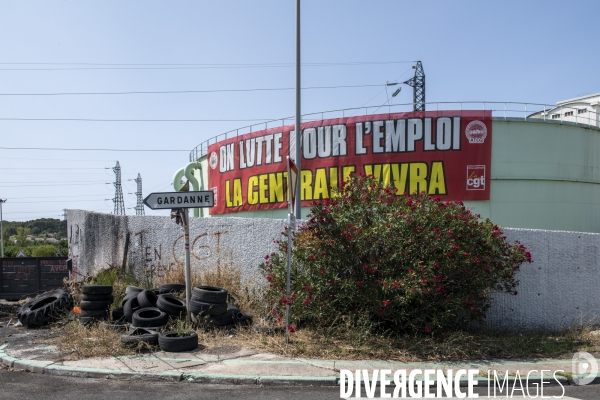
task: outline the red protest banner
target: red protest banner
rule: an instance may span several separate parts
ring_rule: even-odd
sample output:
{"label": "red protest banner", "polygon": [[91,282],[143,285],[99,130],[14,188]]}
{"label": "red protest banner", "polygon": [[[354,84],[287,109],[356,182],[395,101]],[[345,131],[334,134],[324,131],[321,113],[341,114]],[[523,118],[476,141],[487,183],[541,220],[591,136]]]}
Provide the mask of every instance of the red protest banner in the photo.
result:
{"label": "red protest banner", "polygon": [[[397,189],[397,194],[421,192],[451,200],[489,200],[490,184],[492,118],[490,111],[435,111],[369,115],[308,122],[302,124],[301,186],[299,195],[303,206],[308,206],[311,202],[329,198],[351,174],[360,173],[377,177],[380,181]],[[287,169],[286,158],[289,154],[289,143],[295,141],[294,125],[289,125],[256,132],[224,140],[208,147],[209,187],[215,192],[215,206],[210,210],[213,214],[287,207]]]}

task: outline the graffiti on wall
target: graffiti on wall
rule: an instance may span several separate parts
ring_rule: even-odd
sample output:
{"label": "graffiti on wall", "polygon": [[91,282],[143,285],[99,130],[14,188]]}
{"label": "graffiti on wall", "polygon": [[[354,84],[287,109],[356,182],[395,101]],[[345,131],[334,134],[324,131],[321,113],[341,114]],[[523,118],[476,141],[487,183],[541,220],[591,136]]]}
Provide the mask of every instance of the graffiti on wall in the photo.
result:
{"label": "graffiti on wall", "polygon": [[[132,238],[132,243],[128,251],[128,267],[135,272],[141,273],[146,277],[151,280],[164,277],[170,272],[182,267],[185,262],[183,239],[185,235],[180,235],[174,240],[170,246],[165,246],[161,243],[157,244],[149,243],[148,237],[150,233],[146,230],[129,233]],[[209,232],[207,231],[191,237],[191,245],[190,252],[192,259],[201,262],[209,259],[214,256],[218,259],[223,252],[221,247],[222,236],[230,232],[225,230],[223,231]],[[124,235],[118,236],[118,242],[124,242]]]}

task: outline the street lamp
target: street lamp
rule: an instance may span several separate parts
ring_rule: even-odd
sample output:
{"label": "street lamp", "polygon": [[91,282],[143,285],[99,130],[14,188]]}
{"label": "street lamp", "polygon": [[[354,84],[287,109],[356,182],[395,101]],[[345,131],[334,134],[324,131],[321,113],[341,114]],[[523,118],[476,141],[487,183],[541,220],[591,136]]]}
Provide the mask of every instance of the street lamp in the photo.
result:
{"label": "street lamp", "polygon": [[3,237],[2,218],[2,204],[6,202],[8,200],[6,199],[0,199],[0,245],[1,257],[4,258],[4,252]]}

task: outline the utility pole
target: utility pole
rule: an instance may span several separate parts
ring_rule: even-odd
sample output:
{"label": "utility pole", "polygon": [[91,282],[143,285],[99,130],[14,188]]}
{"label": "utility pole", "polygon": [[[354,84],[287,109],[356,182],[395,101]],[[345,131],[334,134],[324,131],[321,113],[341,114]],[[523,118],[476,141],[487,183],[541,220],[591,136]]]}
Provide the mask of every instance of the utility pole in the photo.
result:
{"label": "utility pole", "polygon": [[421,61],[417,61],[416,65],[412,67],[415,69],[415,73],[414,77],[403,83],[413,87],[413,111],[425,111],[425,75],[423,67]]}
{"label": "utility pole", "polygon": [[121,182],[121,168],[119,163],[117,160],[116,165],[113,169],[115,176],[115,180],[114,184],[115,188],[115,196],[113,200],[114,204],[114,214],[121,215],[125,215],[125,209],[123,196]]}
{"label": "utility pole", "polygon": [[[296,0],[296,63],[295,67],[296,71],[296,86],[295,90],[296,94],[295,103],[295,127],[296,137],[294,161],[298,169],[298,173],[300,176],[302,167],[301,164],[301,113],[301,38],[300,31],[301,26],[300,9],[300,0]],[[299,198],[295,206],[295,215],[296,219],[301,219],[301,198]],[[300,183],[302,179],[298,179],[296,192],[301,197]]]}
{"label": "utility pole", "polygon": [[0,199],[0,245],[1,257],[4,258],[4,249],[3,236],[2,217],[2,205],[8,200],[6,199]]}
{"label": "utility pole", "polygon": [[138,175],[136,179],[133,180],[137,183],[137,190],[135,194],[136,194],[137,201],[135,209],[136,211],[136,215],[145,215],[145,213],[142,196],[142,179],[140,174],[138,172]]}

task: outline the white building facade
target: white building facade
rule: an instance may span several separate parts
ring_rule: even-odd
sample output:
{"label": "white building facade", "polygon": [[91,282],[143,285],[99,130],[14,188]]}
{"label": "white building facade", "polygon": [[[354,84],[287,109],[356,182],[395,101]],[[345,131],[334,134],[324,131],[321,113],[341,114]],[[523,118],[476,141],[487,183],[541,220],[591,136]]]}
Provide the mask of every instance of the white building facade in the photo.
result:
{"label": "white building facade", "polygon": [[600,93],[597,93],[557,102],[557,106],[548,110],[534,113],[529,116],[529,118],[537,118],[547,120],[551,120],[563,122],[570,122],[578,124],[582,124],[600,127]]}

